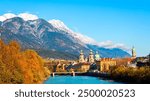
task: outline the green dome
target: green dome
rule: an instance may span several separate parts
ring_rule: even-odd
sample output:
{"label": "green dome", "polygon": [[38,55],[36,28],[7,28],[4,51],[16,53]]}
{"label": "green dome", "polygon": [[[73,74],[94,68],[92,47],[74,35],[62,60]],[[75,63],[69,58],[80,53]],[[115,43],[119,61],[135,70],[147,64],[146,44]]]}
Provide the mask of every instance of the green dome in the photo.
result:
{"label": "green dome", "polygon": [[95,60],[99,60],[100,58],[100,54],[99,56],[98,52],[96,52],[95,59]]}

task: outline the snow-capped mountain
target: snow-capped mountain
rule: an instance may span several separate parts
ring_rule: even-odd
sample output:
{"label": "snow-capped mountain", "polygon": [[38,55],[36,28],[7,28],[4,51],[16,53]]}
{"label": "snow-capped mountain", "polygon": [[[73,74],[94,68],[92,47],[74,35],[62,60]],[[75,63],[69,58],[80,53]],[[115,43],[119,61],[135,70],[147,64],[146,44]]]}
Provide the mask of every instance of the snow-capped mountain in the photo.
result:
{"label": "snow-capped mountain", "polygon": [[[94,52],[97,51],[101,54],[102,57],[121,57],[128,56],[130,55],[126,52],[120,49],[106,49],[102,47],[99,47],[96,42],[92,39],[79,33],[73,31],[66,26],[62,21],[58,20],[53,20],[47,21],[43,19],[39,19],[27,20],[21,17],[16,16],[18,17],[13,17],[9,19],[7,19],[1,22],[0,27],[1,32],[0,38],[6,42],[8,42],[12,40],[16,40],[21,44],[23,48],[31,48],[36,50],[40,50],[40,53],[42,53],[41,50],[47,51],[60,52],[66,54],[66,53],[69,54],[79,55],[80,50],[84,50],[84,51],[86,55],[88,54],[90,49],[92,49]],[[56,54],[58,59],[60,55],[59,55]]]}
{"label": "snow-capped mountain", "polygon": [[101,47],[107,48],[110,49],[117,48],[122,49],[127,51],[131,50],[124,45],[125,44],[117,43],[113,43],[112,41],[108,40],[104,42],[97,42],[93,39],[80,33],[75,32],[66,26],[62,21],[53,19],[54,20],[51,20],[47,21],[59,31],[61,31],[61,33],[64,32],[65,34],[68,33],[70,34],[68,35],[72,37],[70,38],[74,38],[76,42],[78,40],[79,43],[80,41],[85,44],[88,45],[86,44],[95,45]]}
{"label": "snow-capped mountain", "polygon": [[54,20],[47,21],[54,26],[54,27],[60,31],[64,31],[66,34],[66,32],[70,34],[68,35],[70,35],[77,40],[77,39],[85,44],[96,44],[95,40],[94,40],[91,38],[87,36],[81,34],[73,31],[66,26],[62,21],[53,19]]}

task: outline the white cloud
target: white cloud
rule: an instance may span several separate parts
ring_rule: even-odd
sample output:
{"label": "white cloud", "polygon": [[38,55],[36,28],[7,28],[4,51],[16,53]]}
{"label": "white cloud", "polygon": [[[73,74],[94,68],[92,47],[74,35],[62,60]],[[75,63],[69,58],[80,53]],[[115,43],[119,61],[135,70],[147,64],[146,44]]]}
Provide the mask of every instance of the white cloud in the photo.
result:
{"label": "white cloud", "polygon": [[115,43],[109,40],[108,41],[100,42],[99,41],[98,46],[112,49],[113,48],[118,48],[126,51],[130,51],[130,48],[129,48],[123,44],[121,43]]}
{"label": "white cloud", "polygon": [[20,17],[24,19],[25,21],[29,20],[33,20],[38,19],[38,16],[28,13],[21,13],[17,15],[16,15],[12,13],[7,13],[5,14],[0,16],[0,21],[4,21],[11,18],[16,17]]}

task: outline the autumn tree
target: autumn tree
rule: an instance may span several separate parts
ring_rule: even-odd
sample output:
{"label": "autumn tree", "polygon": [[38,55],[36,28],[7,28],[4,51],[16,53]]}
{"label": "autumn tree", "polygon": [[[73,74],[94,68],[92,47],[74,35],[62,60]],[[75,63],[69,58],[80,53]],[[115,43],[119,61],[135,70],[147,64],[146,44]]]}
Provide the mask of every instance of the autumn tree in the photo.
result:
{"label": "autumn tree", "polygon": [[0,41],[0,83],[39,83],[44,80],[47,75],[48,77],[47,71],[48,71],[43,65],[43,60],[35,51],[31,50],[22,51],[20,50],[20,46],[16,41],[12,41],[8,44],[6,45],[1,39]]}

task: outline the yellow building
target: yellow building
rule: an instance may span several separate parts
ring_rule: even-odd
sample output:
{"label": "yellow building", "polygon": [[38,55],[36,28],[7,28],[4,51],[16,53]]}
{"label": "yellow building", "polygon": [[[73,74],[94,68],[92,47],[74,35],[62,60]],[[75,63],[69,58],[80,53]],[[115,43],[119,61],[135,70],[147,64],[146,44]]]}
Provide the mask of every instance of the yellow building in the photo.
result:
{"label": "yellow building", "polygon": [[80,64],[76,64],[71,67],[74,69],[79,69],[80,72],[87,72],[90,68],[90,63],[78,63]]}
{"label": "yellow building", "polygon": [[109,70],[111,66],[116,66],[116,61],[114,59],[108,58],[103,58],[98,61],[96,61],[96,64],[99,70],[99,71],[104,72],[110,71]]}
{"label": "yellow building", "polygon": [[81,69],[83,72],[87,72],[90,68],[90,64],[88,63],[82,63],[81,65]]}
{"label": "yellow building", "polygon": [[79,63],[84,63],[85,62],[84,58],[84,54],[82,50],[81,49],[79,59]]}
{"label": "yellow building", "polygon": [[92,50],[90,50],[89,59],[89,63],[94,63],[94,55]]}

